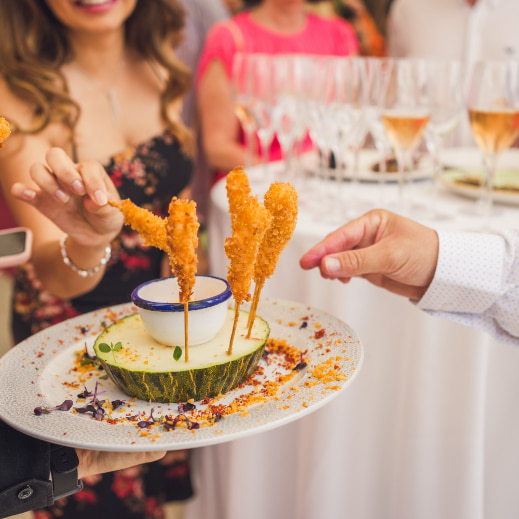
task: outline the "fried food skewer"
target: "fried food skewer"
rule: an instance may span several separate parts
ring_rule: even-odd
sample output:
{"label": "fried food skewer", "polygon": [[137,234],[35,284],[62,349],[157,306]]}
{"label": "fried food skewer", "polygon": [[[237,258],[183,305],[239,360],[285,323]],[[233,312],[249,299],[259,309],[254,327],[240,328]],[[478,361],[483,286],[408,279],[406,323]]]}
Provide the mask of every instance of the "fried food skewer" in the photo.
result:
{"label": "fried food skewer", "polygon": [[226,180],[226,188],[229,205],[229,212],[231,216],[237,213],[240,205],[247,200],[248,196],[251,196],[251,191],[248,177],[242,167],[237,167],[228,173]]}
{"label": "fried food skewer", "polygon": [[228,193],[230,207],[233,207],[235,212],[231,213],[232,237],[225,239],[225,252],[230,261],[227,278],[235,301],[235,314],[229,346],[227,354],[231,355],[239,315],[239,311],[241,303],[250,299],[249,291],[252,280],[257,253],[260,243],[270,223],[270,215],[266,208],[259,202],[257,198],[248,194],[242,199],[243,191],[230,189]]}
{"label": "fried food skewer", "polygon": [[169,258],[172,271],[177,277],[180,290],[179,299],[184,306],[185,350],[185,362],[189,361],[188,338],[188,304],[193,293],[196,277],[198,259],[196,253],[198,245],[198,235],[199,223],[197,219],[195,202],[174,197],[169,204],[169,214],[166,224],[166,230]]}
{"label": "fried food skewer", "polygon": [[166,235],[166,220],[148,210],[135,205],[130,199],[125,199],[118,203],[110,200],[108,204],[120,210],[123,215],[125,223],[133,228],[137,232],[143,240],[145,245],[156,247],[168,253],[168,245]]}
{"label": "fried food skewer", "polygon": [[3,147],[3,141],[11,134],[11,130],[10,130],[8,121],[4,118],[0,116],[0,147]]}
{"label": "fried food skewer", "polygon": [[255,289],[249,314],[247,339],[249,339],[252,329],[261,291],[266,280],[272,276],[281,253],[291,238],[296,227],[298,211],[297,201],[298,197],[296,190],[291,184],[275,182],[270,187],[264,197],[264,204],[272,218],[270,225],[265,234],[259,248],[254,269],[254,275]]}

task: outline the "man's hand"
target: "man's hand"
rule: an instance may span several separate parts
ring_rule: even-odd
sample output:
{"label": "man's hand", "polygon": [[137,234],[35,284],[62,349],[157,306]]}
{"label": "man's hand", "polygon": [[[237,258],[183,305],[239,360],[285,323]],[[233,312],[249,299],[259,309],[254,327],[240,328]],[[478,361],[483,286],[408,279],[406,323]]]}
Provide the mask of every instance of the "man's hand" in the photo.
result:
{"label": "man's hand", "polygon": [[329,279],[338,279],[345,283],[356,276],[365,278],[373,284],[400,295],[416,300],[422,297],[434,277],[438,256],[439,246],[438,237],[435,231],[414,221],[384,210],[373,210],[341,227],[312,248],[301,258],[300,265],[304,270],[319,267],[322,277]]}

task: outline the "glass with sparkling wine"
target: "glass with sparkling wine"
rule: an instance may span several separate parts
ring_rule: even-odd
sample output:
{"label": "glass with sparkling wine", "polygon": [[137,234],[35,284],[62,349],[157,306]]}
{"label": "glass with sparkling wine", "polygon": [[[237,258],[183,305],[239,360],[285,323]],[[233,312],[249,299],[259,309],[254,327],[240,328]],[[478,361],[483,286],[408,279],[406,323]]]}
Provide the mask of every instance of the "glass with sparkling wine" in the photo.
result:
{"label": "glass with sparkling wine", "polygon": [[496,212],[493,206],[493,187],[496,168],[499,155],[513,144],[519,134],[519,61],[481,61],[474,64],[471,73],[467,98],[467,104],[471,129],[477,144],[482,152],[485,171],[485,177],[481,183],[481,195],[475,210],[476,214],[487,218]]}
{"label": "glass with sparkling wine", "polygon": [[406,212],[410,209],[404,197],[404,186],[406,182],[406,174],[409,170],[413,151],[420,140],[430,120],[431,109],[429,100],[426,61],[414,59],[395,59],[389,61],[387,74],[381,91],[380,114],[388,138],[392,145],[397,159],[399,172],[397,209]]}

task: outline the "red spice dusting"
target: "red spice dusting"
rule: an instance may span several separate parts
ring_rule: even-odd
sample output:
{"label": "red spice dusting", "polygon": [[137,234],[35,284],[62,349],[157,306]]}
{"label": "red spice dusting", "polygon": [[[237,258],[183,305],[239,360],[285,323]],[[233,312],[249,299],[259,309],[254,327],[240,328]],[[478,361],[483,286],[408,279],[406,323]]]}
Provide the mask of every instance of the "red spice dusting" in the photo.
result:
{"label": "red spice dusting", "polygon": [[318,339],[322,338],[325,334],[325,329],[321,329],[315,332],[315,338]]}

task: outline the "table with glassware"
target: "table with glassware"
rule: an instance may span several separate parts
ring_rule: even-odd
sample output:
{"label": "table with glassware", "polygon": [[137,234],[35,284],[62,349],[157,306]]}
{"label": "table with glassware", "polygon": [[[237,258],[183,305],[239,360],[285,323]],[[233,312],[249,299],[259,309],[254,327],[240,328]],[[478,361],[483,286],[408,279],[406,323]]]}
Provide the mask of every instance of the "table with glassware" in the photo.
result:
{"label": "table with glassware", "polygon": [[[398,183],[391,179],[383,183],[373,179],[371,173],[363,170],[359,184],[335,179],[332,172],[326,179],[309,175],[294,181],[303,185],[297,229],[261,296],[301,302],[339,317],[359,334],[365,349],[364,365],[353,384],[327,406],[289,425],[255,436],[196,450],[193,455],[197,496],[187,505],[187,517],[228,519],[278,517],[307,518],[438,518],[513,517],[519,507],[519,495],[514,487],[519,479],[519,351],[496,341],[484,333],[420,311],[410,301],[377,288],[362,279],[353,279],[348,285],[321,279],[317,271],[304,272],[297,263],[305,251],[352,215],[346,211],[354,189],[355,197],[380,206],[398,200]],[[470,213],[477,197],[473,186],[449,183],[453,171],[466,171],[481,164],[477,148],[445,150],[444,162],[457,169],[444,171],[435,205],[437,210],[421,222],[438,229],[478,231],[483,226],[498,229],[516,226],[519,219],[519,190],[496,192],[498,214],[485,220]],[[222,245],[231,232],[224,179],[212,188],[209,224],[211,269],[214,275],[225,276],[228,262]],[[431,169],[425,158],[422,167],[413,172],[405,188],[406,199],[427,204],[431,201]],[[248,168],[253,191],[261,197],[267,186],[263,179],[284,180],[284,163]],[[519,172],[519,150],[510,150],[501,157],[504,168],[514,166]],[[371,151],[363,151],[361,164],[368,164],[378,156]]]}

